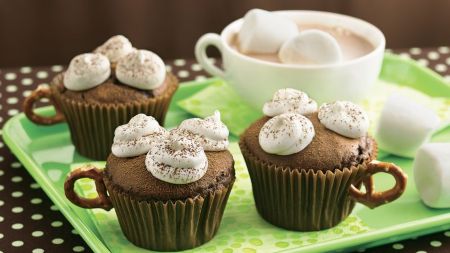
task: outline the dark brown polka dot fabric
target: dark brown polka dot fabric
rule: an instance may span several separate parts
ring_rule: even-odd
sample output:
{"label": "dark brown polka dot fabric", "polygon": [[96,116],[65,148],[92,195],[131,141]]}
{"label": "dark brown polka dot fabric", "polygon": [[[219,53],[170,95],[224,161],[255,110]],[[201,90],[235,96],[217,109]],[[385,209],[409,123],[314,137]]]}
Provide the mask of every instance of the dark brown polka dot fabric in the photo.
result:
{"label": "dark brown polka dot fabric", "polygon": [[[0,137],[0,252],[31,252],[35,253],[46,252],[91,252],[90,248],[77,233],[39,186],[7,148]],[[21,112],[21,105],[25,97],[40,84],[48,83],[55,74],[63,70],[63,66],[37,67],[25,67],[10,69],[0,69],[0,129],[10,117]],[[361,249],[356,252],[404,252],[425,253],[450,252],[450,230],[369,249]],[[428,66],[442,75],[450,82],[450,51],[449,47],[424,49],[416,48],[401,50],[392,50],[404,57],[410,57],[416,59],[424,66]],[[182,81],[206,79],[208,76],[194,60],[177,59],[171,61],[167,61],[169,69]]]}

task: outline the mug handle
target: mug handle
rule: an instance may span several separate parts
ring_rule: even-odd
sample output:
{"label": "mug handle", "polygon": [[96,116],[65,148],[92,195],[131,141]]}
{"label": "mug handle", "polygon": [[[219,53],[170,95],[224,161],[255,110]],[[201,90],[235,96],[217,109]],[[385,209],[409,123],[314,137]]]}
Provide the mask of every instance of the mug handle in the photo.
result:
{"label": "mug handle", "polygon": [[[66,197],[74,204],[80,207],[85,208],[102,208],[108,211],[113,208],[112,204],[109,197],[107,193],[106,187],[103,180],[103,170],[98,169],[95,167],[90,165],[86,165],[88,166],[81,167],[71,172],[67,178],[64,184],[64,189]],[[76,181],[82,178],[89,178],[95,181],[96,190],[99,195],[95,198],[88,198],[80,197],[75,191],[74,186]]]}
{"label": "mug handle", "polygon": [[[24,112],[28,119],[37,124],[42,125],[52,125],[64,121],[64,116],[56,104],[52,94],[52,92],[48,86],[39,85],[31,94],[31,95],[26,98],[23,104],[23,108]],[[33,109],[35,102],[39,100],[44,97],[49,99],[51,103],[54,107],[56,112],[55,115],[47,117],[36,114]]]}
{"label": "mug handle", "polygon": [[[349,192],[352,197],[357,201],[367,206],[372,209],[381,205],[386,204],[393,201],[401,196],[405,190],[407,181],[407,175],[403,172],[401,168],[392,163],[381,162],[377,161],[373,161],[369,163],[364,175],[363,174],[362,183],[364,184],[366,191],[365,193],[362,192],[357,188],[353,185],[350,186]],[[371,176],[381,172],[386,173],[391,175],[395,178],[395,183],[394,187],[388,190],[382,192],[378,192],[374,191],[373,177]]]}
{"label": "mug handle", "polygon": [[209,46],[215,46],[223,57],[223,50],[221,38],[218,34],[212,33],[207,33],[202,36],[197,42],[195,46],[195,54],[196,58],[199,63],[209,74],[223,78],[225,77],[225,72],[221,69],[213,64],[208,58],[206,50]]}

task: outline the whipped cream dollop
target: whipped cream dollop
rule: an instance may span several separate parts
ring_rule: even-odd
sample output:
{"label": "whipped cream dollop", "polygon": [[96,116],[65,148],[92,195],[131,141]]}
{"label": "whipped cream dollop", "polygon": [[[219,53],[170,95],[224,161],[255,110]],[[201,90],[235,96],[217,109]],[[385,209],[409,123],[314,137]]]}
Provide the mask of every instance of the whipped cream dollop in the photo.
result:
{"label": "whipped cream dollop", "polygon": [[77,91],[86,90],[94,87],[102,83],[109,78],[110,74],[111,74],[110,63],[107,57],[101,54],[95,53],[86,53],[77,56],[72,59],[67,70],[64,75],[64,85],[67,89]]}
{"label": "whipped cream dollop", "polygon": [[146,90],[152,90],[162,85],[166,76],[166,69],[163,60],[156,54],[147,50],[136,50],[119,59],[115,72],[118,79],[123,83],[136,88]]}
{"label": "whipped cream dollop", "polygon": [[369,127],[369,119],[367,114],[360,106],[348,101],[337,101],[330,103],[326,103],[320,106],[318,112],[318,117],[321,123],[327,128],[339,134],[349,138],[358,138],[366,135]]}
{"label": "whipped cream dollop", "polygon": [[120,126],[115,129],[115,133],[114,142],[111,149],[113,154],[118,157],[133,157],[147,153],[153,145],[160,142],[166,138],[168,134],[167,130],[160,126],[156,119],[151,116],[148,116],[144,114],[138,114],[132,118],[128,123]]}
{"label": "whipped cream dollop", "polygon": [[221,120],[220,116],[220,112],[216,110],[213,115],[205,118],[206,119],[194,118],[185,120],[180,124],[178,128],[187,130],[193,133],[198,136],[198,140],[206,152],[207,151],[218,151],[227,150],[229,143],[228,137],[229,135],[229,131],[225,124]]}
{"label": "whipped cream dollop", "polygon": [[315,135],[315,131],[313,125],[309,119],[302,115],[297,113],[285,113],[280,115],[279,115],[272,118],[264,124],[259,134],[259,144],[264,151],[271,154],[282,155],[288,155],[296,153],[307,147],[311,142]]}
{"label": "whipped cream dollop", "polygon": [[263,113],[267,116],[271,117],[285,113],[289,112],[298,113],[303,115],[312,113],[317,111],[317,104],[314,100],[310,99],[308,95],[301,91],[295,89],[289,88],[284,88],[286,89],[281,89],[275,92],[271,101],[265,103],[263,107]]}
{"label": "whipped cream dollop", "polygon": [[179,131],[175,131],[173,135],[172,130],[167,139],[151,147],[146,157],[145,163],[148,171],[155,177],[163,181],[174,184],[186,184],[194,182],[203,177],[207,170],[208,166],[208,161],[205,153],[201,145],[195,139],[188,135],[184,135]]}
{"label": "whipped cream dollop", "polygon": [[135,50],[132,45],[131,43],[125,36],[121,35],[117,35],[110,38],[103,44],[94,50],[95,53],[99,53],[104,55],[108,58],[110,62],[114,64],[118,62],[119,59],[134,51]]}

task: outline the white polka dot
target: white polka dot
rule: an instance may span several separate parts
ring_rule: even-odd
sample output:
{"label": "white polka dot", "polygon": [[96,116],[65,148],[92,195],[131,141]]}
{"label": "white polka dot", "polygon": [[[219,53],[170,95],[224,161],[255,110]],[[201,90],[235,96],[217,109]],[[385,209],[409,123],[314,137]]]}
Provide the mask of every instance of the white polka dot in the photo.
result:
{"label": "white polka dot", "polygon": [[4,238],[4,234],[0,233],[0,239]]}
{"label": "white polka dot", "polygon": [[33,200],[32,198],[30,202],[33,204],[38,204],[42,203],[42,199],[38,198],[33,198]]}
{"label": "white polka dot", "polygon": [[178,72],[177,75],[181,78],[185,78],[189,76],[189,72],[185,70],[182,70]]}
{"label": "white polka dot", "polygon": [[410,55],[407,53],[401,53],[399,54],[401,58],[408,59],[410,58]]}
{"label": "white polka dot", "polygon": [[59,208],[55,205],[53,205],[49,208],[53,211],[59,211]]}
{"label": "white polka dot", "polygon": [[434,240],[430,242],[430,245],[433,247],[438,247],[442,246],[442,243],[440,241]]}
{"label": "white polka dot", "polygon": [[0,122],[3,122],[3,119],[0,115]]}
{"label": "white polka dot", "polygon": [[40,188],[39,184],[35,183],[31,183],[33,184],[30,184],[30,188],[35,189],[36,189]]}
{"label": "white polka dot", "polygon": [[448,82],[450,83],[450,75],[446,75],[445,77],[444,75],[444,79]]}
{"label": "white polka dot", "polygon": [[437,64],[435,67],[436,71],[441,72],[445,72],[447,70],[447,66],[443,64]]}
{"label": "white polka dot", "polygon": [[28,86],[32,84],[33,82],[34,81],[30,78],[23,78],[21,81],[22,85]]}
{"label": "white polka dot", "polygon": [[428,53],[427,57],[432,60],[436,60],[439,59],[439,54],[437,52],[433,51],[432,51]]}
{"label": "white polka dot", "polygon": [[444,54],[450,53],[450,49],[449,47],[445,47],[445,46],[443,47],[439,47],[438,50],[439,53]]}
{"label": "white polka dot", "polygon": [[201,71],[202,69],[201,65],[196,63],[194,64],[192,64],[191,69],[194,71]]}
{"label": "white polka dot", "polygon": [[11,73],[6,73],[5,75],[5,79],[8,80],[12,80],[16,79],[17,75],[15,73],[9,72]]}
{"label": "white polka dot", "polygon": [[51,226],[54,227],[60,227],[64,224],[60,221],[55,221],[51,223]]}
{"label": "white polka dot", "polygon": [[37,249],[33,249],[32,252],[33,253],[44,253],[45,251],[44,250],[40,248],[35,248]]}
{"label": "white polka dot", "polygon": [[11,228],[15,230],[19,230],[23,228],[24,227],[23,224],[19,223],[16,223],[11,226]]}
{"label": "white polka dot", "polygon": [[43,217],[43,215],[41,214],[33,214],[31,217],[32,220],[41,220]]}
{"label": "white polka dot", "polygon": [[59,65],[54,65],[51,67],[51,71],[55,72],[59,72],[63,70],[63,66]]}
{"label": "white polka dot", "polygon": [[177,59],[174,61],[174,65],[177,66],[184,66],[186,63],[187,62],[183,59]]}
{"label": "white polka dot", "polygon": [[61,244],[65,241],[64,240],[60,238],[56,238],[52,240],[52,243],[55,244]]}
{"label": "white polka dot", "polygon": [[425,251],[420,250],[415,253],[428,253]]}
{"label": "white polka dot", "polygon": [[450,65],[450,58],[449,56],[446,60],[446,64]]}
{"label": "white polka dot", "polygon": [[397,244],[393,244],[392,247],[392,248],[396,250],[400,250],[404,248],[404,245],[403,245],[399,243],[395,243]]}
{"label": "white polka dot", "polygon": [[0,185],[0,191],[4,190],[4,186],[2,185]]}
{"label": "white polka dot", "polygon": [[445,233],[444,231],[444,235],[447,237],[450,237],[450,231],[446,231]]}
{"label": "white polka dot", "polygon": [[33,231],[32,234],[33,237],[41,237],[44,233],[45,232],[39,231]]}
{"label": "white polka dot", "polygon": [[199,76],[196,76],[195,80],[198,81],[202,81],[206,79],[206,77],[202,75],[197,75]]}
{"label": "white polka dot", "polygon": [[36,78],[43,79],[48,77],[48,73],[45,71],[40,71],[38,72],[37,72],[36,76],[38,77]]}
{"label": "white polka dot", "polygon": [[4,171],[2,170],[0,170],[0,176],[3,176],[4,175]]}
{"label": "white polka dot", "polygon": [[422,66],[428,66],[429,62],[427,59],[420,59],[416,61]]}
{"label": "white polka dot", "polygon": [[15,183],[21,182],[23,179],[23,178],[19,176],[15,176],[11,178],[11,181]]}
{"label": "white polka dot", "polygon": [[12,92],[16,92],[18,88],[17,87],[16,85],[9,85],[7,86],[6,87],[6,91],[12,93]]}
{"label": "white polka dot", "polygon": [[412,54],[415,55],[417,55],[421,53],[421,49],[416,47],[412,48],[408,51]]}
{"label": "white polka dot", "polygon": [[13,162],[11,165],[11,167],[16,168],[20,168],[21,166],[22,165],[18,162]]}
{"label": "white polka dot", "polygon": [[0,156],[0,162],[3,162],[4,161],[4,157],[2,156]]}
{"label": "white polka dot", "polygon": [[3,148],[4,147],[4,143],[0,141],[0,148]]}
{"label": "white polka dot", "polygon": [[24,242],[19,240],[15,241],[14,241],[10,244],[15,247],[20,247],[24,245]]}
{"label": "white polka dot", "polygon": [[19,112],[19,110],[15,109],[12,109],[8,110],[8,115],[11,116],[17,115]]}
{"label": "white polka dot", "polygon": [[74,228],[73,230],[72,228],[71,233],[74,234],[78,235],[79,234]]}
{"label": "white polka dot", "polygon": [[9,97],[6,102],[9,104],[17,104],[18,102],[18,98],[14,97]]}
{"label": "white polka dot", "polygon": [[25,66],[20,68],[20,72],[26,74],[31,72],[32,70],[32,68],[28,66]]}
{"label": "white polka dot", "polygon": [[3,206],[4,205],[4,201],[2,200],[0,200],[0,206]]}
{"label": "white polka dot", "polygon": [[14,207],[10,210],[14,213],[19,213],[23,212],[23,208],[21,207]]}
{"label": "white polka dot", "polygon": [[172,67],[169,65],[164,66],[166,67],[166,71],[169,72],[173,71],[172,70]]}
{"label": "white polka dot", "polygon": [[11,193],[11,196],[15,198],[18,198],[23,196],[23,192],[19,191],[15,191]]}
{"label": "white polka dot", "polygon": [[86,249],[82,246],[76,246],[71,249],[75,252],[82,252]]}
{"label": "white polka dot", "polygon": [[1,215],[0,217],[0,222],[3,222],[4,220],[4,219]]}
{"label": "white polka dot", "polygon": [[31,95],[32,91],[30,90],[26,90],[22,92],[23,97],[29,97],[27,96]]}

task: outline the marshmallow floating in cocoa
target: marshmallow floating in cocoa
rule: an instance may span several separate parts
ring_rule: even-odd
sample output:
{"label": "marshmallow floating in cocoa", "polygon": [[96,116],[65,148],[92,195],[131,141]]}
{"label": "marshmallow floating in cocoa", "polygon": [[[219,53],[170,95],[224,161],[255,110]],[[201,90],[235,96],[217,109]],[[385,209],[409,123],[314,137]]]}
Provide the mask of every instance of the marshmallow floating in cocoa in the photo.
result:
{"label": "marshmallow floating in cocoa", "polygon": [[314,29],[302,31],[302,32],[286,41],[281,47],[278,56],[282,63],[291,64],[329,64],[341,62],[343,57],[342,55],[342,51],[336,39],[331,35],[329,33]]}
{"label": "marshmallow floating in cocoa", "polygon": [[450,143],[428,143],[421,146],[417,153],[414,163],[414,177],[417,189],[423,202],[427,205],[434,208],[450,208]]}
{"label": "marshmallow floating in cocoa", "polygon": [[379,147],[385,151],[400,156],[413,158],[415,154],[420,146],[428,141],[434,130],[439,126],[440,120],[434,111],[419,104],[403,96],[397,95],[392,95],[386,101],[380,117],[377,129],[375,135]]}
{"label": "marshmallow floating in cocoa", "polygon": [[283,43],[292,37],[298,34],[298,28],[295,22],[278,14],[259,9],[251,9],[244,17],[242,26],[238,34],[240,49],[243,53],[277,53]]}

